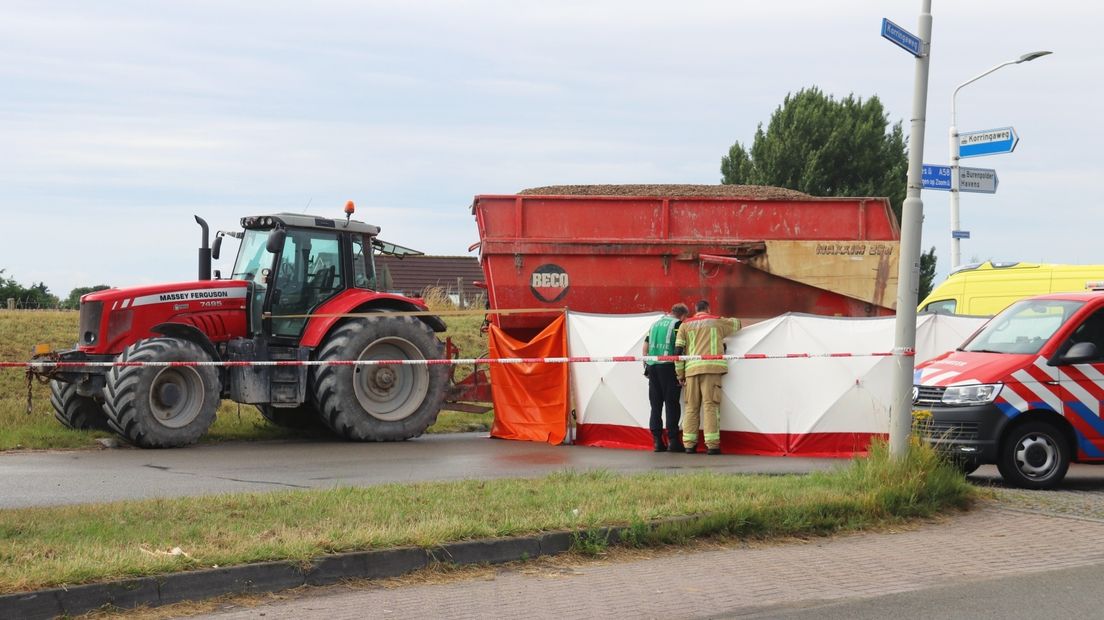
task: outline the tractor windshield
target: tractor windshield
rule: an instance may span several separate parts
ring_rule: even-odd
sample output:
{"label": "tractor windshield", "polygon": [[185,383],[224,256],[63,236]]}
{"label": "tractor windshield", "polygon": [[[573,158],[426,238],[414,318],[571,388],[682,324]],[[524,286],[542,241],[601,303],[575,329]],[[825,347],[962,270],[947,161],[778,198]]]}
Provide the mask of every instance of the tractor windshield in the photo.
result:
{"label": "tractor windshield", "polygon": [[266,250],[268,231],[264,230],[245,230],[233,270],[232,279],[239,279],[249,281],[261,281],[260,274],[262,269],[272,269],[273,255]]}

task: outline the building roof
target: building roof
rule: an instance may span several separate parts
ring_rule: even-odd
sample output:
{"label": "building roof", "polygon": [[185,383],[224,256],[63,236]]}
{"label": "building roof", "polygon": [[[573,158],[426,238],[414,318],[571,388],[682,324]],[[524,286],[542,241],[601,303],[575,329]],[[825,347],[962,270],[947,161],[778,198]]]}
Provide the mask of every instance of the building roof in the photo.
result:
{"label": "building roof", "polygon": [[450,295],[463,294],[464,298],[469,300],[482,294],[484,289],[476,287],[473,283],[477,281],[481,282],[485,279],[477,257],[455,256],[408,256],[401,258],[380,255],[375,257],[376,264],[381,267],[386,266],[390,274],[390,284],[386,287],[388,291],[398,292],[410,296],[421,296],[426,288],[433,287],[440,288]]}

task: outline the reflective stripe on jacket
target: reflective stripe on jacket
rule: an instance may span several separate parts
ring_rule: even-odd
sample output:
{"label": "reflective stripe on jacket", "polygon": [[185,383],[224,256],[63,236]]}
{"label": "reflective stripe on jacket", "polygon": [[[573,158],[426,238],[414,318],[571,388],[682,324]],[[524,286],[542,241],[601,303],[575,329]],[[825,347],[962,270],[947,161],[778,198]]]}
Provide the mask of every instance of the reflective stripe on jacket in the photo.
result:
{"label": "reflective stripe on jacket", "polygon": [[[676,337],[676,347],[682,347],[682,355],[700,356],[724,354],[724,339],[740,329],[740,321],[736,319],[729,319],[703,313],[698,313],[682,322]],[[699,361],[676,362],[676,374],[681,378],[703,374],[726,374],[728,369],[728,360],[703,360]]]}

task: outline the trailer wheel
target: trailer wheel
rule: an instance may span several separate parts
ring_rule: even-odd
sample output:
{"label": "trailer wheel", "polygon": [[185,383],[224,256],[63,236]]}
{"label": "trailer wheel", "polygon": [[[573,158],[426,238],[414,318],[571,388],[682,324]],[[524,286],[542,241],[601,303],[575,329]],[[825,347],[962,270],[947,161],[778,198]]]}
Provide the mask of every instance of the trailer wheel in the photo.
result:
{"label": "trailer wheel", "polygon": [[[214,421],[220,398],[220,384],[216,368],[208,366],[113,366],[107,375],[105,389],[105,407],[112,429],[133,444],[146,448],[178,447],[194,443],[205,433]],[[119,362],[199,362],[210,361],[208,354],[196,344],[176,338],[155,338],[136,342],[117,357]]]}
{"label": "trailer wheel", "polygon": [[1013,486],[1032,489],[1046,489],[1056,487],[1065,476],[1070,463],[1070,448],[1066,436],[1057,427],[1047,422],[1037,421],[1023,424],[1011,430],[1001,446],[998,461],[998,468],[1004,481]]}
{"label": "trailer wheel", "polygon": [[77,385],[73,383],[50,380],[50,400],[55,412],[55,418],[63,425],[68,428],[78,430],[111,430],[107,416],[101,403],[94,398],[81,395],[77,392]]}
{"label": "trailer wheel", "polygon": [[274,407],[269,404],[262,404],[256,405],[262,416],[269,422],[279,427],[300,430],[330,430],[324,424],[316,408],[307,402],[295,407]]}
{"label": "trailer wheel", "polygon": [[[443,401],[448,381],[447,368],[443,365],[411,364],[382,364],[378,365],[320,365],[314,372],[315,399],[324,423],[340,436],[357,441],[397,441],[419,436],[435,422]],[[411,317],[380,316],[346,321],[335,328],[323,343],[316,358],[320,361],[357,360],[419,360],[444,358],[443,345],[427,325]]]}

